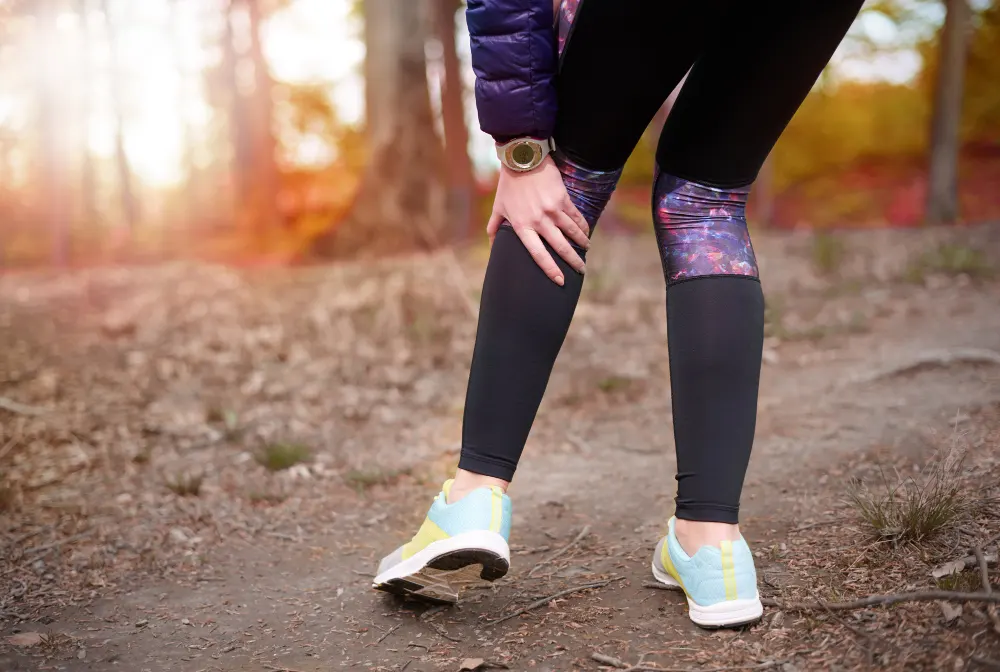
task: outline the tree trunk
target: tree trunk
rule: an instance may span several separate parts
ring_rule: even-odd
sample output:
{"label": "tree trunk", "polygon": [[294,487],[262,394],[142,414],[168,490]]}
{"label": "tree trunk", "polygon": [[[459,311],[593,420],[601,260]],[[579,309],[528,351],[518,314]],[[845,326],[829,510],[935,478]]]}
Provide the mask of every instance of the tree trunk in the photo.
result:
{"label": "tree trunk", "polygon": [[243,0],[248,12],[250,24],[250,56],[254,73],[254,88],[250,113],[254,162],[254,198],[256,230],[258,243],[265,245],[271,236],[280,229],[281,223],[278,208],[279,176],[276,153],[277,145],[273,129],[273,82],[263,50],[261,37],[262,17],[259,0]]}
{"label": "tree trunk", "polygon": [[138,220],[138,206],[134,191],[132,174],[125,148],[124,137],[125,122],[122,96],[123,92],[121,64],[118,55],[117,37],[113,19],[110,13],[108,0],[102,0],[102,6],[109,45],[111,95],[115,125],[115,152],[124,227],[116,238],[117,245],[130,247],[134,241],[135,231]]}
{"label": "tree trunk", "polygon": [[[51,236],[51,261],[57,267],[63,267],[69,262],[70,246],[68,207],[69,190],[65,164],[61,157],[64,146],[64,126],[59,118],[60,97],[59,93],[63,77],[59,49],[46,49],[38,62],[38,110],[37,115],[40,143],[41,188],[40,195],[43,218]],[[38,31],[42,34],[41,42],[48,36],[57,35],[57,16],[59,8],[55,0],[42,0],[38,5]]]}
{"label": "tree trunk", "polygon": [[429,95],[424,47],[427,33],[422,0],[364,0],[367,39],[366,101],[369,105],[367,127],[369,159],[353,209],[348,218],[329,236],[316,245],[320,254],[347,255],[363,250],[393,252],[438,246],[446,241],[447,221],[444,215],[444,183],[443,148],[435,130]]}
{"label": "tree trunk", "polygon": [[443,74],[440,85],[448,190],[447,198],[448,216],[452,221],[453,236],[456,242],[462,243],[468,238],[473,221],[474,179],[473,169],[468,150],[469,135],[465,115],[465,89],[462,81],[461,66],[456,47],[455,35],[456,31],[455,16],[462,3],[458,0],[432,0],[435,13],[434,20],[438,38],[442,44]]}
{"label": "tree trunk", "polygon": [[79,140],[80,144],[79,148],[81,164],[80,186],[81,190],[81,214],[83,222],[87,227],[96,225],[98,221],[95,172],[93,156],[89,146],[89,133],[92,114],[93,85],[94,77],[92,39],[89,20],[89,0],[79,0],[78,7],[81,24],[81,130]]}
{"label": "tree trunk", "polygon": [[966,0],[946,0],[947,13],[941,36],[939,61],[935,84],[930,143],[930,159],[926,213],[926,220],[931,223],[953,223],[958,217],[958,161],[960,149],[960,128],[963,92],[963,84],[970,19],[970,9]]}
{"label": "tree trunk", "polygon": [[228,93],[224,98],[228,101],[229,131],[232,147],[231,173],[234,187],[233,199],[238,220],[242,219],[241,214],[253,196],[253,182],[251,173],[253,157],[250,129],[246,107],[240,89],[238,77],[239,58],[235,50],[233,24],[233,13],[238,0],[230,0],[226,10],[222,40],[223,61],[222,66],[222,76]]}
{"label": "tree trunk", "polygon": [[171,37],[172,58],[180,81],[178,93],[180,105],[178,112],[181,129],[183,176],[180,214],[184,229],[190,230],[192,223],[201,208],[200,188],[195,161],[195,151],[192,128],[184,109],[183,105],[188,93],[187,89],[190,79],[190,75],[184,55],[182,44],[183,35],[181,30],[179,14],[179,0],[170,0],[169,28]]}

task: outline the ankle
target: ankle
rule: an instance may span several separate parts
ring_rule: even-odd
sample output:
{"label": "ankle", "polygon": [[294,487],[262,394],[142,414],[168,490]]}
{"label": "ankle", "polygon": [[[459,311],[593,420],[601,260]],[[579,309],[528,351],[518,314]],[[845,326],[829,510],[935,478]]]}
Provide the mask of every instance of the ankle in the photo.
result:
{"label": "ankle", "polygon": [[695,521],[676,518],[674,528],[675,535],[683,550],[691,557],[703,546],[709,545],[719,547],[722,540],[735,541],[741,538],[739,525],[714,522]]}
{"label": "ankle", "polygon": [[498,487],[505,493],[510,483],[498,478],[482,475],[460,469],[456,473],[455,477],[447,497],[447,503],[451,504],[458,501],[474,490],[485,487]]}

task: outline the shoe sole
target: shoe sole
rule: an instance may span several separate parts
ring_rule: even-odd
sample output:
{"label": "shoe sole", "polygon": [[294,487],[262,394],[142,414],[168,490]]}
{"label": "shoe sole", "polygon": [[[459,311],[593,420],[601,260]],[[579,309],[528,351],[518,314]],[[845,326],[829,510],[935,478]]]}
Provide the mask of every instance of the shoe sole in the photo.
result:
{"label": "shoe sole", "polygon": [[375,577],[371,586],[375,589],[436,604],[454,604],[458,599],[458,589],[452,582],[462,570],[475,565],[482,566],[477,576],[484,580],[492,582],[506,575],[510,565],[510,552],[506,540],[497,533],[485,531],[473,531],[429,544],[426,548]]}
{"label": "shoe sole", "polygon": [[650,567],[655,579],[660,583],[670,588],[684,592],[689,608],[689,618],[701,628],[711,630],[727,628],[737,628],[753,624],[759,621],[763,614],[763,606],[758,597],[747,599],[727,600],[714,605],[702,606],[694,602],[686,593],[678,582],[665,571],[656,566],[655,558]]}

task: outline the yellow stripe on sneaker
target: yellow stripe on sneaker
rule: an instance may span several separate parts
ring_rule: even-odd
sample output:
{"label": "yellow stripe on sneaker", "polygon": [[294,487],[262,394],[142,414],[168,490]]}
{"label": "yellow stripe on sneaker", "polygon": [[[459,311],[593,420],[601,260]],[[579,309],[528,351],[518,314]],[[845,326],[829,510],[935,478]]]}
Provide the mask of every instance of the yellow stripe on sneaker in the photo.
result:
{"label": "yellow stripe on sneaker", "polygon": [[721,552],[721,558],[726,597],[726,600],[737,600],[737,588],[734,565],[732,546],[732,542],[728,540],[724,540],[720,542]]}
{"label": "yellow stripe on sneaker", "polygon": [[687,591],[684,586],[679,574],[672,562],[668,549],[669,539],[665,539],[663,544],[661,546],[661,562],[664,567],[672,578],[679,584],[682,589],[687,595]]}
{"label": "yellow stripe on sneaker", "polygon": [[502,520],[502,492],[499,487],[491,486],[491,516],[490,531],[491,531],[499,534]]}
{"label": "yellow stripe on sneaker", "polygon": [[402,560],[408,559],[425,548],[430,544],[434,542],[449,538],[449,535],[429,518],[426,518],[418,531],[411,541],[404,545],[402,551]]}

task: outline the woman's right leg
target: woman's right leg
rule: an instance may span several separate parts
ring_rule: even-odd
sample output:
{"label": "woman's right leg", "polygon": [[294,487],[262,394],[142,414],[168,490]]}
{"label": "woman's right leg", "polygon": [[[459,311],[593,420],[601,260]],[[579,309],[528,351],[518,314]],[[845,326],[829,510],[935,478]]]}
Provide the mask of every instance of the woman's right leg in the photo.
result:
{"label": "woman's right leg", "polygon": [[[555,136],[561,169],[571,197],[593,229],[621,169],[656,111],[695,60],[722,2],[655,2],[648,0],[583,0],[577,9],[562,58],[558,83],[559,107]],[[465,406],[461,460],[450,500],[483,485],[505,485],[511,480],[578,301],[584,279],[554,254],[567,280],[562,288],[547,280],[510,227],[502,226],[494,242],[483,287],[480,317]]]}

